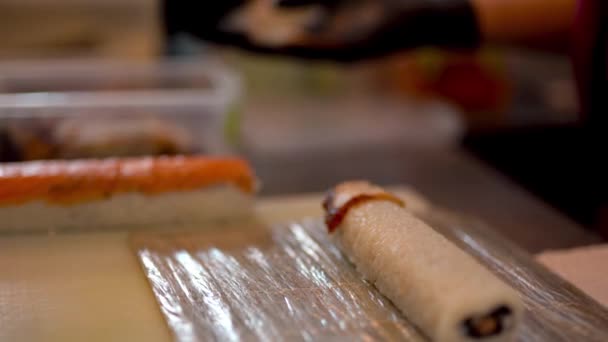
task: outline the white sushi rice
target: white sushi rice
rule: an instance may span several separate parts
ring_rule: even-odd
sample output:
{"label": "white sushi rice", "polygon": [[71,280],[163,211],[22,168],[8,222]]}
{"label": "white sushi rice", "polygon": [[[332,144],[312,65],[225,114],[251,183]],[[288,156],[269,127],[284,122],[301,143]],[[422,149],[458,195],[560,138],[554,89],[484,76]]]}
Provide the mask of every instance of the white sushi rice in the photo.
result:
{"label": "white sushi rice", "polygon": [[[514,339],[516,327],[523,315],[523,306],[516,292],[501,281],[482,265],[425,223],[397,204],[383,200],[372,200],[350,209],[337,229],[335,235],[342,249],[366,279],[372,283],[433,341],[510,341]],[[511,315],[505,322],[505,327],[499,334],[482,338],[472,338],[465,333],[462,322],[470,317],[484,316],[500,306],[510,308]]]}
{"label": "white sushi rice", "polygon": [[244,217],[252,213],[253,196],[231,185],[207,187],[201,190],[169,192],[149,195],[135,192],[117,194],[110,198],[74,204],[60,204],[43,201],[34,201],[24,204],[4,206],[0,207],[0,231],[9,232],[38,231],[91,230],[113,228],[119,229],[136,228],[169,227],[231,220]]}

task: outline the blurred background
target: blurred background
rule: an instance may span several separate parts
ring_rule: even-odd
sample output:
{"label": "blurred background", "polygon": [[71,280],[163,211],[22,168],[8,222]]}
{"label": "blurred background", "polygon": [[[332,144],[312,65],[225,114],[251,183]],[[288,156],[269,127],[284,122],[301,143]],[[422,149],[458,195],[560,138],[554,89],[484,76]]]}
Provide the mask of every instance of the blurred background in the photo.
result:
{"label": "blurred background", "polygon": [[[560,194],[543,182],[547,171],[534,172],[539,151],[529,148],[544,137],[529,132],[541,131],[547,126],[570,126],[579,120],[575,88],[569,62],[565,56],[521,50],[488,47],[472,52],[449,52],[427,47],[377,60],[351,64],[306,61],[241,52],[236,49],[209,45],[184,32],[165,33],[159,3],[153,0],[0,0],[0,158],[4,161],[178,153],[241,153],[252,160],[264,185],[263,194],[277,194],[319,191],[344,178],[367,178],[385,184],[415,181],[428,194],[446,191],[441,175],[458,177],[461,159],[474,156],[587,227],[597,223],[595,213],[583,210],[567,198],[571,193]],[[462,180],[463,189],[475,182],[475,178]]]}

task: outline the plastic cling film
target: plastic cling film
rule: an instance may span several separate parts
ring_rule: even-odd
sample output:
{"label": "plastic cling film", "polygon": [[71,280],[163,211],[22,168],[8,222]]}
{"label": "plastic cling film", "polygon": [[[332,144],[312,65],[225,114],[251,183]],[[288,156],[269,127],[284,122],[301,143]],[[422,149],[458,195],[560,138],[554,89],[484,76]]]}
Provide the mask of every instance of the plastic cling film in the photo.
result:
{"label": "plastic cling film", "polygon": [[481,221],[442,210],[435,209],[426,213],[418,213],[419,216],[441,233],[479,260],[505,282],[519,292],[526,310],[519,341],[608,341],[608,309],[589,297],[580,290],[533,260],[529,254],[501,236]]}
{"label": "plastic cling film", "polygon": [[[131,236],[131,242],[174,337],[179,341],[327,341],[343,340],[362,341],[426,341],[425,337],[381,294],[358,274],[326,232],[326,228],[320,218],[275,226],[192,233],[138,233]],[[433,209],[419,215],[438,230],[481,261],[520,293],[526,305],[524,321],[518,333],[519,341],[608,341],[608,311],[575,288],[533,261],[527,254],[495,234],[477,221]]]}
{"label": "plastic cling film", "polygon": [[169,326],[178,341],[183,341],[296,340],[341,339],[347,336],[356,340],[424,340],[419,334],[377,290],[362,279],[327,237],[325,230],[319,228],[316,220],[271,229],[259,244],[248,244],[248,234],[244,233],[242,247],[218,248],[208,241],[203,248],[197,249],[190,238],[158,236],[161,240],[149,241],[155,237],[137,238],[138,255]]}

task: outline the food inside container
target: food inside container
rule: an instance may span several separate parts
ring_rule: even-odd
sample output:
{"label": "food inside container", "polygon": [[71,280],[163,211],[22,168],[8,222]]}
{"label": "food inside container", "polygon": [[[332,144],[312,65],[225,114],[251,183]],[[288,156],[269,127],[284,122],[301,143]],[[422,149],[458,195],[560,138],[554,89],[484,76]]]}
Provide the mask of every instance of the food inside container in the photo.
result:
{"label": "food inside container", "polygon": [[221,153],[231,150],[224,134],[228,114],[238,99],[238,80],[222,67],[205,61],[153,63],[83,62],[73,65],[62,62],[43,64],[14,64],[0,65],[0,88],[16,92],[0,94],[0,161],[20,161],[46,159],[65,159],[152,155],[167,155],[201,153]]}
{"label": "food inside container", "polygon": [[128,118],[119,120],[105,119],[85,119],[81,118],[61,120],[40,120],[34,123],[17,123],[6,125],[2,139],[6,154],[2,153],[5,160],[73,159],[78,158],[95,158],[124,156],[189,154],[195,152],[194,138],[186,129],[171,122],[151,117],[149,118]]}

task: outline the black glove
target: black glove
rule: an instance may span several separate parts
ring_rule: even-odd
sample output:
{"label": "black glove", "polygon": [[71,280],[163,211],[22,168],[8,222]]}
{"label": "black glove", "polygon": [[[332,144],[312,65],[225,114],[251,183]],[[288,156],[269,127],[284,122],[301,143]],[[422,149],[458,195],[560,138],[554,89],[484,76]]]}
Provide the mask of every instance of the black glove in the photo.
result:
{"label": "black glove", "polygon": [[316,5],[322,7],[324,15],[304,29],[306,38],[289,46],[280,48],[265,47],[251,41],[245,35],[224,32],[219,29],[219,24],[229,12],[241,5],[244,1],[231,0],[213,1],[211,5],[199,5],[197,9],[194,1],[176,0],[166,0],[168,29],[176,29],[192,33],[203,39],[218,43],[238,46],[248,50],[269,53],[275,53],[310,58],[350,61],[380,56],[406,49],[429,45],[448,47],[474,47],[479,43],[480,35],[474,10],[469,0],[276,0],[276,6],[287,8]]}
{"label": "black glove", "polygon": [[170,37],[178,33],[184,32],[193,34],[205,40],[213,42],[231,44],[231,39],[236,39],[236,44],[240,40],[239,35],[229,33],[220,30],[221,23],[224,18],[234,10],[243,4],[246,0],[220,0],[212,1],[180,0],[164,0],[163,14],[166,34]]}

